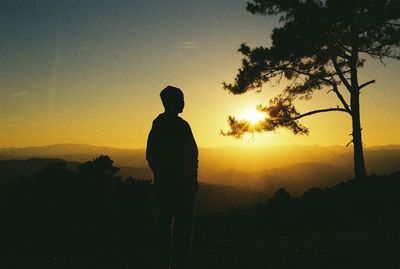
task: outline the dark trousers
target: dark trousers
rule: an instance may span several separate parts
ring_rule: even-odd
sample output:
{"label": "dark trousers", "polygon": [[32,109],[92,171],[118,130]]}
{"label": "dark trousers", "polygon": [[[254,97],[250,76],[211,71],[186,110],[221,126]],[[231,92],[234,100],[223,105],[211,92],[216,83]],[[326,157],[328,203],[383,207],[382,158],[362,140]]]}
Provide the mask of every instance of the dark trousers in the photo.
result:
{"label": "dark trousers", "polygon": [[190,256],[190,251],[192,240],[194,217],[194,199],[195,195],[193,191],[182,192],[157,190],[157,197],[160,214],[159,217],[159,244],[159,259],[160,269],[166,269],[170,268],[175,269],[185,269],[189,268]]}

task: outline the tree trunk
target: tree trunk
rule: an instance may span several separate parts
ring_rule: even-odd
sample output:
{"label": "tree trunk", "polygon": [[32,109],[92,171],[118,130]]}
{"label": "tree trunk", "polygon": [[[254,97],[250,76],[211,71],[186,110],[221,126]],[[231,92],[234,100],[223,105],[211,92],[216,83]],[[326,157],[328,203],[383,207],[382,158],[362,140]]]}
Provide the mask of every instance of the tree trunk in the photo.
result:
{"label": "tree trunk", "polygon": [[351,106],[352,122],[352,131],[354,151],[354,170],[356,179],[361,179],[366,177],[366,171],[363,151],[362,136],[362,131],[360,119],[360,99],[359,101],[360,90],[358,82],[358,76],[357,72],[358,62],[358,54],[359,50],[358,45],[358,34],[357,29],[354,24],[351,28],[352,34],[352,46],[350,63],[351,81],[350,102]]}
{"label": "tree trunk", "polygon": [[360,112],[359,91],[355,91],[355,92],[351,94],[351,99],[352,121],[352,131],[354,151],[354,171],[356,179],[361,179],[366,177],[366,171],[363,151],[362,136],[362,132],[360,118]]}

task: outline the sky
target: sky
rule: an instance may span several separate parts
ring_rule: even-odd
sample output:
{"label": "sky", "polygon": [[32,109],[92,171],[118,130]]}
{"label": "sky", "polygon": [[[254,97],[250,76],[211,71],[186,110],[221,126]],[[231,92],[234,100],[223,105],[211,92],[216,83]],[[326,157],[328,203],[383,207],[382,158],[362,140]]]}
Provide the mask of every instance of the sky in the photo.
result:
{"label": "sky", "polygon": [[[144,148],[152,120],[163,110],[158,94],[166,85],[173,85],[182,89],[185,95],[186,108],[181,116],[190,123],[198,145],[202,147],[240,146],[250,147],[295,144],[344,145],[350,140],[351,126],[350,118],[344,114],[334,112],[307,118],[301,121],[311,130],[308,136],[294,135],[285,130],[245,137],[240,140],[220,135],[220,130],[228,130],[227,115],[239,116],[259,104],[265,103],[283,88],[266,86],[261,93],[247,93],[243,95],[232,95],[222,89],[222,82],[232,82],[241,63],[241,55],[237,51],[241,43],[245,42],[252,47],[271,44],[270,36],[273,28],[279,25],[277,18],[253,15],[246,11],[246,1],[237,0],[105,1],[99,0],[81,1],[71,0],[9,1],[1,0],[0,5],[0,78],[0,147],[18,147],[65,143],[79,143],[128,148]],[[360,82],[376,78],[376,83],[363,90],[361,97],[361,114],[364,144],[370,146],[400,143],[400,127],[398,117],[400,110],[400,63],[388,59],[384,64],[370,59],[360,73]],[[304,112],[319,108],[334,107],[339,104],[336,96],[323,90],[310,101],[298,103],[299,111]]]}

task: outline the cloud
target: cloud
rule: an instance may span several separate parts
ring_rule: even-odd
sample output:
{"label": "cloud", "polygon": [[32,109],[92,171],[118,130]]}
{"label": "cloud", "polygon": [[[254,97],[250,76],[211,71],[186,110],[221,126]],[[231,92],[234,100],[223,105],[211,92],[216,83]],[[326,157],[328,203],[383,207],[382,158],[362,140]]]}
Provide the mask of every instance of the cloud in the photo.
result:
{"label": "cloud", "polygon": [[12,98],[13,97],[21,96],[29,94],[29,91],[23,90],[25,91],[18,91],[11,94]]}
{"label": "cloud", "polygon": [[187,49],[194,49],[198,47],[199,43],[195,41],[180,41],[182,42],[178,42],[177,45],[178,48]]}

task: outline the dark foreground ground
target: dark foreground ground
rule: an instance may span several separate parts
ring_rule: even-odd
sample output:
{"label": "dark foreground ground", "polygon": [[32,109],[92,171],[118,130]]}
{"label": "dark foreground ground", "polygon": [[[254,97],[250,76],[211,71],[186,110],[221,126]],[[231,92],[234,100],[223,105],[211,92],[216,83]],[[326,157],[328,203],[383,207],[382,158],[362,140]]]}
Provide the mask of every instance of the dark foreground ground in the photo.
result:
{"label": "dark foreground ground", "polygon": [[[232,201],[238,204],[244,201],[240,192],[220,187],[203,187],[198,197],[198,207],[193,246],[192,269],[324,268],[361,268],[365,269],[374,268],[385,269],[400,268],[400,171],[387,175],[372,175],[361,180],[349,180],[330,187],[309,189],[300,197],[293,197],[283,188],[276,191],[274,196],[253,206],[231,209]],[[63,163],[50,164],[32,177],[24,176],[0,190],[0,269],[44,269],[49,268],[72,269],[130,268],[139,269],[154,269],[157,261],[155,254],[157,218],[154,190],[150,182],[131,179],[122,180],[115,175],[118,170],[106,155],[78,166],[77,170],[71,170]]]}
{"label": "dark foreground ground", "polygon": [[369,232],[366,230],[347,233],[318,234],[283,236],[273,236],[262,238],[247,238],[215,242],[207,249],[201,249],[195,253],[193,268],[400,268],[399,247],[400,238],[399,234]]}
{"label": "dark foreground ground", "polygon": [[[371,229],[366,229],[349,232],[300,235],[270,236],[251,238],[240,238],[215,240],[211,242],[202,242],[202,246],[194,244],[192,269],[196,269],[275,268],[382,268],[400,268],[400,231],[393,232],[392,228],[385,230]],[[3,256],[1,268],[86,268],[155,268],[155,258],[151,249],[141,249],[129,254],[80,255],[76,256],[45,256],[13,255]]]}

